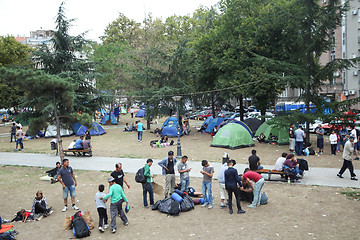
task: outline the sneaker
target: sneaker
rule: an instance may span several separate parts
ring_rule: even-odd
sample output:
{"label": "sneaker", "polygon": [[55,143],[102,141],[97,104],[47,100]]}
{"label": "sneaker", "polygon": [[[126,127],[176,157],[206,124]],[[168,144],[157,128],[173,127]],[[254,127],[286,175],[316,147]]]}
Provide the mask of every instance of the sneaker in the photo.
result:
{"label": "sneaker", "polygon": [[338,174],[336,175],[340,178],[342,178],[344,177],[340,174]]}
{"label": "sneaker", "polygon": [[123,224],[125,225],[123,226],[128,226],[130,224],[127,222]]}
{"label": "sneaker", "polygon": [[104,232],[104,230],[101,226],[98,228],[100,232]]}
{"label": "sneaker", "polygon": [[69,207],[65,206],[64,207],[62,210],[62,212],[68,211],[67,210],[67,208]]}
{"label": "sneaker", "polygon": [[302,176],[299,174],[297,174],[296,177],[300,178]]}
{"label": "sneaker", "polygon": [[140,142],[140,140],[137,141]]}
{"label": "sneaker", "polygon": [[351,180],[357,181],[358,179],[354,177],[351,177]]}
{"label": "sneaker", "polygon": [[19,150],[15,149],[14,148],[14,152],[17,152]]}
{"label": "sneaker", "polygon": [[149,208],[148,204],[147,206],[144,206],[144,208]]}
{"label": "sneaker", "polygon": [[229,214],[233,214],[233,210],[231,208],[229,211]]}
{"label": "sneaker", "polygon": [[205,207],[209,204],[207,203],[205,203],[201,205],[201,207]]}
{"label": "sneaker", "polygon": [[213,205],[211,204],[209,204],[208,209],[212,209],[213,207]]}
{"label": "sneaker", "polygon": [[104,229],[106,229],[110,226],[107,224],[106,224],[104,225]]}
{"label": "sneaker", "polygon": [[257,206],[255,206],[251,204],[251,205],[246,206],[249,208],[255,208]]}
{"label": "sneaker", "polygon": [[73,204],[72,209],[76,210],[80,210],[79,209],[75,204],[74,206]]}
{"label": "sneaker", "polygon": [[222,203],[221,203],[220,207],[221,209],[226,208],[226,204]]}
{"label": "sneaker", "polygon": [[139,142],[142,143],[142,141]]}
{"label": "sneaker", "polygon": [[238,209],[237,214],[241,214],[246,212],[243,210],[239,210]]}
{"label": "sneaker", "polygon": [[359,157],[355,157],[354,160],[359,160]]}
{"label": "sneaker", "polygon": [[111,233],[112,231],[112,233],[116,233],[116,229],[112,229]]}
{"label": "sneaker", "polygon": [[301,183],[301,180],[296,180],[296,183]]}

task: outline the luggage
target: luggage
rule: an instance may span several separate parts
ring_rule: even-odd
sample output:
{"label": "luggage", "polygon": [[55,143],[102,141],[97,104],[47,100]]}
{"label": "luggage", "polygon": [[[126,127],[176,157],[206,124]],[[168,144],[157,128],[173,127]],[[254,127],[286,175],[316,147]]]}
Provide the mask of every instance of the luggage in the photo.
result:
{"label": "luggage", "polygon": [[173,191],[179,195],[179,196],[184,197],[184,192],[179,191],[181,190],[176,189]]}
{"label": "luggage", "polygon": [[268,198],[266,194],[265,193],[264,191],[261,195],[260,200],[260,205],[264,205],[268,203]]}
{"label": "luggage", "polygon": [[162,200],[158,200],[152,207],[152,210],[158,210],[159,205],[161,204]]}
{"label": "luggage", "polygon": [[81,211],[77,211],[72,218],[73,233],[76,238],[81,238],[85,237],[90,236],[90,229],[89,227],[83,219]]}
{"label": "luggage", "polygon": [[4,232],[6,233],[0,233],[0,240],[11,240],[15,239],[13,235],[9,232]]}
{"label": "luggage", "polygon": [[182,202],[180,204],[181,212],[183,212],[190,211],[190,210],[194,209],[194,204],[195,206],[193,199],[190,197],[186,195],[185,195]]}
{"label": "luggage", "polygon": [[140,168],[137,172],[135,176],[135,181],[139,183],[146,183],[146,179],[147,180],[145,176],[144,175],[144,168]]}
{"label": "luggage", "polygon": [[179,215],[180,211],[180,204],[179,202],[172,199],[169,209],[168,214],[172,216],[176,216]]}
{"label": "luggage", "polygon": [[180,195],[175,192],[173,194],[172,192],[171,198],[174,200],[179,202],[180,204],[183,200],[183,199]]}
{"label": "luggage", "polygon": [[303,159],[297,159],[297,160],[299,164],[299,169],[302,170],[306,170],[307,172],[308,168],[309,170],[307,160]]}
{"label": "luggage", "polygon": [[172,199],[169,197],[161,201],[160,205],[159,203],[158,209],[160,212],[168,214],[169,213],[169,209]]}

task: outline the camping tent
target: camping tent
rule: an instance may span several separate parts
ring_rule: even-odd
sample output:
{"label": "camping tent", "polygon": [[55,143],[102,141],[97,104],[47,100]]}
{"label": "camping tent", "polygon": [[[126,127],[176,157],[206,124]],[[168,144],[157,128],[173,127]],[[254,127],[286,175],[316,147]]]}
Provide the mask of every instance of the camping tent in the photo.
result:
{"label": "camping tent", "polygon": [[118,124],[114,114],[113,115],[112,111],[110,115],[109,112],[105,114],[105,117],[104,115],[100,122],[100,124],[105,125],[114,124],[114,125]]}
{"label": "camping tent", "polygon": [[[89,132],[91,136],[97,135],[101,135],[106,133],[106,132],[97,122],[93,122],[92,125],[92,127]],[[78,136],[85,135],[85,132],[89,129],[85,126],[83,125],[79,125],[81,126],[76,130],[74,130],[76,135]]]}
{"label": "camping tent", "polygon": [[262,123],[260,127],[259,127],[254,135],[256,137],[260,136],[260,134],[265,132],[266,128],[270,125],[268,123],[264,122],[263,125]]}
{"label": "camping tent", "polygon": [[219,130],[226,125],[230,123],[233,123],[238,124],[244,127],[249,133],[253,138],[253,132],[251,130],[244,122],[235,120],[236,119],[225,119],[224,121],[219,124],[218,129]]}
{"label": "camping tent", "polygon": [[251,130],[253,134],[256,133],[257,129],[261,126],[261,121],[258,119],[254,118],[250,118],[245,120],[244,121],[244,122]]}
{"label": "camping tent", "polygon": [[167,118],[163,124],[161,129],[162,129],[167,126],[170,125],[174,125],[178,123],[178,121],[176,117],[170,117],[168,118]]}
{"label": "camping tent", "polygon": [[254,143],[250,134],[242,125],[234,123],[229,123],[220,129],[215,136],[211,144],[212,147],[220,147],[229,148],[233,150],[238,148],[255,146],[254,145]]}
{"label": "camping tent", "polygon": [[207,125],[207,127],[212,120],[213,120],[213,116],[209,116],[203,123],[201,127],[203,127],[206,123]]}
{"label": "camping tent", "polygon": [[136,113],[135,117],[141,117],[142,118],[146,116],[146,110],[141,109]]}
{"label": "camping tent", "polygon": [[120,113],[126,115],[127,114],[127,110],[123,107],[120,108]]}
{"label": "camping tent", "polygon": [[223,121],[224,121],[224,118],[223,118],[217,117],[219,118],[215,118],[211,121],[210,122],[208,125],[209,126],[205,129],[206,130],[204,131],[209,133]]}
{"label": "camping tent", "polygon": [[[162,127],[161,136],[167,135],[169,137],[177,137],[178,135],[178,122],[176,117],[168,117],[170,118],[166,119]],[[183,134],[180,129],[180,137]]]}
{"label": "camping tent", "polygon": [[284,126],[283,127],[272,124],[273,125],[268,126],[264,132],[266,142],[267,141],[269,141],[270,132],[273,135],[278,137],[277,142],[277,144],[282,145],[290,144],[289,143],[289,137],[288,128]]}
{"label": "camping tent", "polygon": [[[45,132],[45,136],[46,138],[51,137],[57,137],[56,126],[54,125],[50,125],[46,128]],[[72,130],[68,129],[61,128],[60,131],[60,136],[63,137],[72,135],[75,133]]]}

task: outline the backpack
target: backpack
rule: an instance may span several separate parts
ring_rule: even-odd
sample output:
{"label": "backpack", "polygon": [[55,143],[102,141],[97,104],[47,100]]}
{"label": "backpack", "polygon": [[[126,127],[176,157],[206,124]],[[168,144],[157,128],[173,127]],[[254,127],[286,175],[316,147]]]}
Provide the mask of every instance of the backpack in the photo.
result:
{"label": "backpack", "polygon": [[194,204],[195,206],[193,199],[187,195],[185,194],[183,198],[183,200],[180,204],[181,212],[184,212],[189,211],[193,209],[194,209]]}
{"label": "backpack", "polygon": [[309,155],[315,155],[315,151],[311,148],[309,148]]}
{"label": "backpack", "polygon": [[266,194],[265,193],[264,191],[261,195],[260,201],[260,205],[264,205],[268,203],[268,198]]}
{"label": "backpack", "polygon": [[0,233],[0,240],[11,240],[15,239],[13,235],[12,236],[11,232],[7,232],[3,233]]}
{"label": "backpack", "polygon": [[171,198],[171,203],[169,207],[168,214],[172,216],[176,216],[179,215],[180,211],[180,204],[179,202],[172,199]]}
{"label": "backpack", "polygon": [[72,219],[73,233],[76,238],[81,238],[85,237],[90,236],[90,229],[89,227],[83,219],[81,211],[77,211],[72,217]]}
{"label": "backpack", "polygon": [[303,159],[297,159],[297,160],[299,164],[299,169],[302,170],[306,170],[306,172],[309,168],[308,169],[308,164],[307,160]]}
{"label": "backpack", "polygon": [[163,213],[169,214],[169,208],[171,204],[171,200],[173,200],[169,197],[161,201],[159,205],[158,206],[158,210]]}
{"label": "backpack", "polygon": [[162,200],[158,200],[152,207],[152,210],[158,210],[159,205],[161,204]]}
{"label": "backpack", "polygon": [[135,176],[135,181],[139,183],[146,183],[147,180],[144,174],[144,168],[140,168],[137,172]]}

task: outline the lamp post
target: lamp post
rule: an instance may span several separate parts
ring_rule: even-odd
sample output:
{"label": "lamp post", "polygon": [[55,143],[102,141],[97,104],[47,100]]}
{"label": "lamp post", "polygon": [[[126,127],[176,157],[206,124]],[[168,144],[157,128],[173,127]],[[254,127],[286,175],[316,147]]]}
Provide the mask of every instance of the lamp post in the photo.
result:
{"label": "lamp post", "polygon": [[178,135],[177,152],[177,158],[181,158],[182,156],[181,150],[180,137],[180,121],[179,108],[178,104],[181,98],[181,96],[174,96],[172,97],[175,102],[176,102],[177,112],[177,116],[178,122],[177,127]]}

